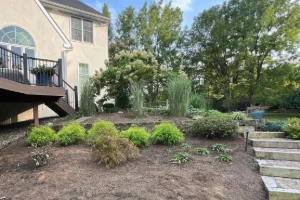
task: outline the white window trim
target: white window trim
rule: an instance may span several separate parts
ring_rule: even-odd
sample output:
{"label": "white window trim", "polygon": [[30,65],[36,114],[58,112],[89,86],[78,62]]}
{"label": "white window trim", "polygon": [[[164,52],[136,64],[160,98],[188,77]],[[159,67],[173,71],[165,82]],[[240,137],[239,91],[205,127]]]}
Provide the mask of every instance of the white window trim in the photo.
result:
{"label": "white window trim", "polygon": [[[72,15],[70,18],[70,37],[71,41],[76,42],[82,43],[85,44],[94,45],[95,43],[95,33],[94,28],[95,30],[94,22],[93,20]],[[82,32],[82,36],[81,41],[75,40],[73,40],[72,35],[72,18],[76,18],[81,20]],[[83,20],[89,21],[92,22],[92,26],[93,30],[92,34],[93,36],[93,41],[92,43],[86,42],[84,42],[84,33],[83,24]],[[83,62],[82,64],[84,64]]]}
{"label": "white window trim", "polygon": [[77,73],[77,86],[78,84],[79,93],[81,93],[80,89],[81,90],[79,83],[80,75],[80,70],[79,67],[80,69],[80,64],[83,64],[88,66],[88,76],[90,76],[90,64],[88,63],[82,62],[78,62]]}

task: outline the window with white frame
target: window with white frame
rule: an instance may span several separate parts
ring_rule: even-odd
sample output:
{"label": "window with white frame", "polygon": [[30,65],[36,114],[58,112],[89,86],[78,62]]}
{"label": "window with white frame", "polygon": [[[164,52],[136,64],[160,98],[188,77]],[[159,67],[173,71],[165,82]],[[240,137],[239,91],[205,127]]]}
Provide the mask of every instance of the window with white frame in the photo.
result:
{"label": "window with white frame", "polygon": [[71,24],[72,40],[80,41],[88,43],[93,43],[93,22],[91,21],[75,17],[71,17]]}
{"label": "window with white frame", "polygon": [[87,81],[89,80],[89,65],[84,63],[79,63],[79,71],[78,69],[79,75],[78,73],[79,78],[78,83],[80,91],[82,91],[82,89]]}

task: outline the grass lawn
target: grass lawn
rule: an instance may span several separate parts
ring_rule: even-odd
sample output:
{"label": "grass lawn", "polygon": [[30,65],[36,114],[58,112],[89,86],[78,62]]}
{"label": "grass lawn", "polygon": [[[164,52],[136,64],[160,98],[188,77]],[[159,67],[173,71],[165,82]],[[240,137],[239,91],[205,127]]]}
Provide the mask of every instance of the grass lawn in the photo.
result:
{"label": "grass lawn", "polygon": [[293,110],[287,110],[286,114],[284,110],[271,110],[266,112],[265,117],[268,121],[288,121],[288,118],[292,118],[295,117],[300,118],[300,109],[298,109]]}

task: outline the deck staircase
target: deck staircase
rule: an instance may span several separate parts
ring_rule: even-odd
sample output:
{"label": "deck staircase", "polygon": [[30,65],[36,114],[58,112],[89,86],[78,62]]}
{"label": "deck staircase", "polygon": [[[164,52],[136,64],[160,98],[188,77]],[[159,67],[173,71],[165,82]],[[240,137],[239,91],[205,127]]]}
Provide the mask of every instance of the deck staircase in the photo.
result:
{"label": "deck staircase", "polygon": [[250,142],[252,144],[255,156],[257,159],[258,164],[260,168],[260,173],[265,186],[268,191],[269,195],[269,200],[300,200],[300,140],[293,140],[284,138],[284,133],[278,133],[254,132],[249,134]]}
{"label": "deck staircase", "polygon": [[[78,91],[76,86],[74,87],[70,86],[63,78],[62,61],[61,59],[55,60],[42,59],[29,57],[25,54],[21,55],[0,46],[0,123],[28,110],[34,108],[34,105],[39,105],[44,104],[46,105],[60,116],[70,115],[75,116],[78,110]],[[39,69],[45,67],[49,70],[40,71],[35,74],[32,73],[32,69]]]}

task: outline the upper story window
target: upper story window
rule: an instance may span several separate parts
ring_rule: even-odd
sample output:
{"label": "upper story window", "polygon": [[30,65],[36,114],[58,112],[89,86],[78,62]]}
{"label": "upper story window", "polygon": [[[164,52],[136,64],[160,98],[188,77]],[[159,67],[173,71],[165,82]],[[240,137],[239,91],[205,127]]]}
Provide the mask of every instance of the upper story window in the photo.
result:
{"label": "upper story window", "polygon": [[80,41],[88,43],[93,43],[93,22],[91,21],[75,17],[72,17],[71,20],[71,25],[72,31],[71,29],[72,35],[72,40]]}

